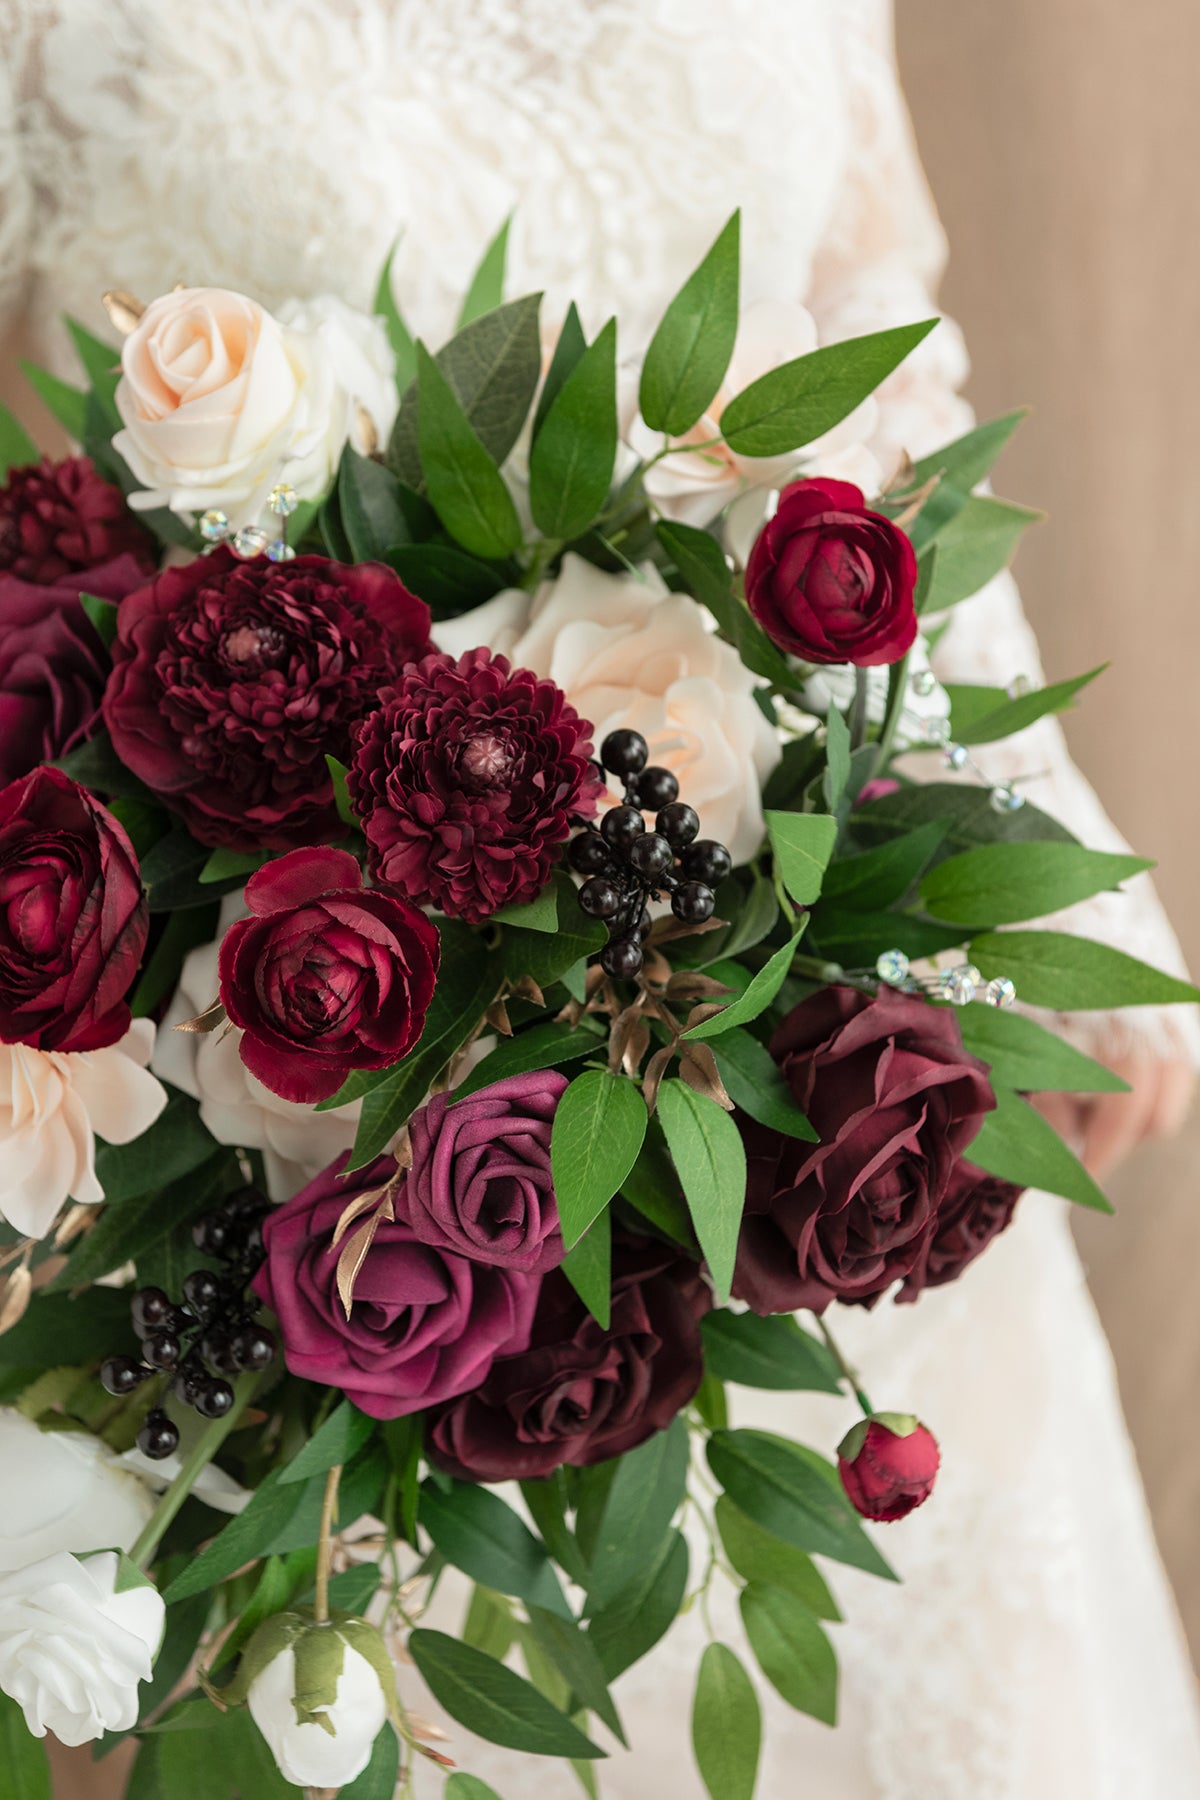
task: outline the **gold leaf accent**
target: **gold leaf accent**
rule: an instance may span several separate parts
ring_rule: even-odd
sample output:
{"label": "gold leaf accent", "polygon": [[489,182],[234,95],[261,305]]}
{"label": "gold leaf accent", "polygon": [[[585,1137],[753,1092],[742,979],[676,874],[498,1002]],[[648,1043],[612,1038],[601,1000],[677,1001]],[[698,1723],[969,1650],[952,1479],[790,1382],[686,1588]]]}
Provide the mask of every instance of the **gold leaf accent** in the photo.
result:
{"label": "gold leaf accent", "polygon": [[899,496],[906,499],[907,503],[894,522],[899,529],[905,529],[914,521],[933,492],[940,485],[942,477],[940,472],[931,477],[918,489],[909,496]]}
{"label": "gold leaf accent", "polygon": [[623,1069],[626,1075],[635,1078],[651,1042],[651,1034],[644,1020],[639,1020],[630,1035],[621,1059]]}
{"label": "gold leaf accent", "polygon": [[126,290],[108,290],[102,294],[103,305],[114,328],[125,336],[131,334],[138,324],[145,310],[145,304]]}
{"label": "gold leaf accent", "polygon": [[692,1007],[687,1017],[684,1029],[688,1030],[727,1010],[724,1005],[709,1003],[703,1003]]}
{"label": "gold leaf accent", "polygon": [[413,1747],[425,1758],[444,1768],[453,1769],[458,1767],[453,1759],[417,1741]]}
{"label": "gold leaf accent", "polygon": [[332,1247],[336,1248],[347,1230],[354,1221],[382,1201],[389,1189],[386,1183],[375,1189],[366,1191],[354,1197],[347,1205],[340,1216],[332,1237]]}
{"label": "gold leaf accent", "polygon": [[100,1205],[90,1206],[76,1205],[64,1216],[56,1229],[53,1246],[57,1249],[64,1248],[91,1226],[98,1217],[101,1210]]}
{"label": "gold leaf accent", "polygon": [[884,486],[883,493],[889,497],[909,490],[915,477],[915,465],[910,455],[906,450],[901,450],[895,467]]}
{"label": "gold leaf accent", "polygon": [[669,1064],[676,1051],[675,1044],[661,1047],[650,1060],[643,1082],[643,1096],[648,1110],[651,1114],[655,1111],[659,1086]]}
{"label": "gold leaf accent", "polygon": [[410,1712],[408,1716],[409,1727],[415,1737],[436,1742],[451,1742],[450,1735],[437,1724],[421,1715]]}
{"label": "gold leaf accent", "polygon": [[733,993],[732,987],[698,971],[679,971],[672,975],[666,986],[666,995],[669,1000],[678,1001],[714,998],[719,995]]}
{"label": "gold leaf accent", "polygon": [[339,1259],[336,1273],[338,1290],[346,1315],[349,1320],[353,1303],[355,1285],[380,1224],[395,1217],[390,1195],[387,1195],[379,1207],[359,1228],[347,1242]]}
{"label": "gold leaf accent", "polygon": [[648,945],[656,946],[681,938],[702,934],[727,926],[729,922],[714,916],[706,921],[695,924],[683,924],[668,915],[654,921],[647,940]]}
{"label": "gold leaf accent", "polygon": [[514,997],[525,1000],[539,1007],[545,1007],[545,999],[542,989],[534,979],[528,974],[521,976],[512,989]]}
{"label": "gold leaf accent", "polygon": [[503,1037],[512,1037],[513,1031],[504,999],[496,999],[488,1009],[485,1017],[488,1024]]}
{"label": "gold leaf accent", "polygon": [[362,447],[361,454],[369,457],[375,455],[379,447],[379,437],[375,421],[364,405],[359,400],[356,404],[356,417],[357,433]]}
{"label": "gold leaf accent", "polygon": [[680,1075],[691,1088],[731,1113],[734,1109],[734,1105],[722,1083],[714,1055],[709,1045],[703,1042],[689,1044],[685,1041],[681,1046]]}
{"label": "gold leaf accent", "polygon": [[227,1021],[227,1015],[223,1004],[218,998],[206,1009],[194,1017],[175,1026],[173,1030],[195,1034],[209,1034]]}
{"label": "gold leaf accent", "polygon": [[27,1265],[23,1263],[12,1274],[5,1285],[3,1302],[0,1306],[0,1336],[19,1322],[28,1307],[33,1291],[33,1278]]}

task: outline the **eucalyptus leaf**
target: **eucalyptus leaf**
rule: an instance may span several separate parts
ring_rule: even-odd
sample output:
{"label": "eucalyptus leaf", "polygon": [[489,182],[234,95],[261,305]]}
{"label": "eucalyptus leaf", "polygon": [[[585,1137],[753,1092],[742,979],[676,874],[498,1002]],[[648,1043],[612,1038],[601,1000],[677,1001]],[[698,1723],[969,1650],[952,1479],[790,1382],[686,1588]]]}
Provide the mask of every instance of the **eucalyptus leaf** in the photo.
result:
{"label": "eucalyptus leaf", "polygon": [[988,1006],[973,1005],[961,1009],[958,1015],[964,1047],[989,1064],[994,1079],[1009,1088],[1023,1092],[1129,1092],[1129,1083],[1039,1023],[1016,1012]]}
{"label": "eucalyptus leaf", "polygon": [[773,953],[768,961],[753,977],[742,993],[711,1017],[687,1029],[683,1035],[683,1042],[720,1038],[728,1031],[753,1021],[772,1004],[790,970],[802,933],[797,931],[786,943]]}
{"label": "eucalyptus leaf", "polygon": [[353,1781],[341,1788],[338,1800],[392,1800],[398,1784],[400,1764],[400,1741],[391,1722],[386,1722],[375,1739],[367,1766]]}
{"label": "eucalyptus leaf", "polygon": [[1026,529],[1043,518],[1040,512],[989,496],[971,496],[937,538],[937,562],[931,589],[924,610],[936,613],[973,596],[1009,564]]}
{"label": "eucalyptus leaf", "polygon": [[765,1126],[797,1139],[815,1142],[817,1134],[795,1101],[779,1068],[765,1046],[744,1029],[734,1028],[724,1032],[712,1046],[720,1074],[728,1095],[741,1110]]}
{"label": "eucalyptus leaf", "polygon": [[786,1589],[753,1581],[741,1592],[740,1603],[746,1633],[762,1672],[790,1706],[831,1726],[837,1723],[837,1663],[831,1644],[819,1621]]}
{"label": "eucalyptus leaf", "polygon": [[728,368],[737,334],[739,307],[740,213],[735,211],[708,253],[670,304],[649,345],[641,373],[639,399],[643,419],[649,428],[678,438],[694,426],[716,394]]}
{"label": "eucalyptus leaf", "polygon": [[483,1486],[454,1482],[445,1494],[427,1482],[421,1490],[419,1520],[444,1558],[484,1587],[515,1597],[569,1619],[571,1613],[544,1547],[520,1518],[498,1494]]}
{"label": "eucalyptus leaf", "polygon": [[401,497],[401,485],[393,473],[377,461],[359,454],[348,441],[343,450],[337,480],[337,495],[340,518],[352,560],[358,562],[379,560],[390,547],[408,542],[411,535],[409,516]]}
{"label": "eucalyptus leaf", "polygon": [[501,1040],[495,1049],[479,1062],[453,1091],[452,1105],[496,1082],[516,1075],[556,1067],[604,1049],[604,1035],[588,1017],[573,1027],[555,1021],[535,1025],[511,1038]]}
{"label": "eucalyptus leaf", "polygon": [[423,345],[418,341],[418,444],[422,470],[430,499],[447,531],[467,552],[482,557],[502,557],[515,549],[522,539],[521,527],[513,499],[495,462],[472,427],[451,386]]}
{"label": "eucalyptus leaf", "polygon": [[938,782],[906,786],[855,811],[850,822],[856,837],[872,844],[934,822],[942,826],[945,834],[942,849],[946,855],[984,843],[1041,840],[1076,842],[1071,831],[1029,802],[1014,812],[997,813],[991,806],[989,788],[962,784]]}
{"label": "eucalyptus leaf", "polygon": [[151,1191],[159,1192],[222,1153],[222,1148],[202,1122],[198,1103],[190,1095],[171,1089],[166,1107],[149,1127],[129,1143],[119,1145],[101,1144],[96,1149],[95,1172],[108,1205],[115,1205]]}
{"label": "eucalyptus leaf", "polygon": [[419,1627],[408,1638],[408,1647],[416,1667],[437,1701],[452,1717],[489,1741],[531,1754],[577,1758],[601,1757],[604,1753],[526,1680],[491,1658],[445,1634]]}
{"label": "eucalyptus leaf", "polygon": [[377,1422],[363,1413],[347,1399],[343,1399],[315,1433],[280,1472],[281,1485],[294,1484],[325,1473],[336,1465],[345,1465],[362,1449],[377,1428]]}
{"label": "eucalyptus leaf", "polygon": [[851,741],[846,720],[836,706],[831,704],[828,714],[826,732],[826,769],[823,784],[825,801],[830,813],[836,813],[850,775]]}
{"label": "eucalyptus leaf", "polygon": [[567,376],[534,441],[530,458],[530,504],[534,522],[548,539],[566,542],[583,534],[601,512],[612,481],[618,444],[616,365],[616,319],[610,320]]}
{"label": "eucalyptus leaf", "polygon": [[914,492],[936,477],[938,484],[908,528],[908,534],[918,552],[923,551],[959,512],[975,486],[988,475],[1017,427],[1028,415],[1028,408],[1021,408],[995,419],[982,423],[960,438],[917,462],[913,469],[909,486]]}
{"label": "eucalyptus leaf", "polygon": [[454,618],[492,598],[506,583],[497,572],[496,567],[449,543],[393,543],[380,558],[397,573],[404,584],[429,606],[435,621]]}
{"label": "eucalyptus leaf", "polygon": [[1003,1088],[996,1088],[996,1110],[986,1115],[977,1135],[965,1150],[969,1160],[989,1173],[1022,1187],[1032,1187],[1060,1195],[1092,1210],[1111,1213],[1112,1206],[1090,1174],[1049,1123],[1021,1097]]}
{"label": "eucalyptus leaf", "polygon": [[656,535],[664,551],[678,569],[691,595],[712,610],[719,623],[724,623],[725,609],[733,604],[731,571],[719,543],[709,532],[676,521],[658,520],[655,527]]}
{"label": "eucalyptus leaf", "polygon": [[735,1653],[722,1643],[712,1642],[706,1646],[701,1660],[692,1712],[692,1742],[697,1765],[711,1800],[753,1800],[761,1745],[761,1714],[753,1684]]}
{"label": "eucalyptus leaf", "polygon": [[909,833],[893,838],[868,851],[833,861],[826,870],[821,890],[821,904],[870,911],[882,910],[903,899],[940,847],[946,834],[942,823],[935,820]]}
{"label": "eucalyptus leaf", "polygon": [[472,278],[458,318],[458,330],[502,304],[508,242],[512,218],[511,212],[504,220],[488,246]]}
{"label": "eucalyptus leaf", "polygon": [[643,1567],[590,1622],[589,1633],[610,1682],[648,1653],[668,1631],[678,1615],[684,1599],[689,1565],[687,1542],[682,1533],[674,1528],[664,1539],[653,1561]]}
{"label": "eucalyptus leaf", "polygon": [[722,413],[721,426],[726,443],[738,455],[768,457],[785,454],[810,443],[849,416],[938,324],[937,318],[830,344],[785,364],[754,381],[731,400]]}
{"label": "eucalyptus leaf", "polygon": [[607,1677],[592,1640],[579,1627],[571,1616],[546,1610],[538,1605],[526,1603],[529,1623],[535,1639],[546,1658],[568,1684],[570,1692],[581,1708],[596,1714],[627,1749],[628,1745],[620,1719],[608,1689]]}
{"label": "eucalyptus leaf", "polygon": [[392,271],[396,245],[392,246],[383,265],[377,286],[374,304],[374,314],[383,318],[389,342],[395,358],[395,374],[397,387],[402,390],[416,375],[415,342],[404,321],[394,295]]}
{"label": "eucalyptus leaf", "polygon": [[567,1253],[561,1265],[562,1272],[603,1330],[608,1330],[611,1320],[611,1213],[607,1210],[601,1212]]}
{"label": "eucalyptus leaf", "polygon": [[1059,1011],[1082,1010],[1114,1010],[1126,1006],[1186,1003],[1200,999],[1200,989],[1106,945],[1065,933],[1031,930],[984,934],[971,939],[970,957],[987,979],[1006,975],[1013,980],[1023,1003]]}
{"label": "eucalyptus leaf", "polygon": [[1138,857],[1087,850],[1075,844],[1026,842],[980,846],[945,860],[923,878],[920,891],[923,907],[936,918],[964,925],[1007,924],[1051,914],[1102,891],[1115,889],[1121,882],[1154,866],[1152,862]]}
{"label": "eucalyptus leaf", "polygon": [[571,302],[555,345],[555,349],[540,392],[534,418],[532,437],[535,441],[564,383],[587,349],[587,344],[576,305]]}
{"label": "eucalyptus leaf", "polygon": [[746,1581],[766,1582],[790,1592],[818,1617],[838,1622],[841,1614],[826,1583],[809,1556],[765,1530],[734,1504],[727,1494],[717,1500],[714,1514],[725,1552],[733,1569]]}
{"label": "eucalyptus leaf", "polygon": [[588,1583],[589,1611],[595,1612],[612,1603],[641,1567],[654,1562],[686,1493],[689,1454],[687,1427],[679,1415],[671,1425],[619,1459],[593,1549]]}
{"label": "eucalyptus leaf", "polygon": [[746,1192],[746,1153],[739,1130],[730,1115],[712,1100],[694,1090],[679,1078],[671,1078],[660,1085],[657,1110],[718,1300],[724,1303],[729,1296]]}
{"label": "eucalyptus leaf", "polygon": [[863,1529],[841,1486],[836,1469],[811,1450],[761,1431],[730,1430],[713,1433],[708,1446],[708,1462],[715,1478],[737,1506],[759,1525],[795,1548],[823,1555],[888,1579],[897,1579]]}
{"label": "eucalyptus leaf", "polygon": [[838,831],[836,818],[825,814],[767,811],[764,815],[772,850],[787,892],[798,905],[810,905],[820,896],[824,873],[832,854]]}
{"label": "eucalyptus leaf", "polygon": [[1002,690],[972,687],[952,686],[947,689],[951,699],[951,719],[955,740],[969,746],[995,741],[1016,734],[1046,715],[1059,713],[1072,706],[1076,695],[1110,666],[1104,663],[1078,677],[1030,690],[1012,699]]}
{"label": "eucalyptus leaf", "polygon": [[[438,352],[435,359],[478,438],[496,465],[502,465],[516,442],[532,402],[541,372],[540,295],[533,295],[502,305],[463,328]],[[420,488],[423,477],[417,430],[416,382],[404,391],[387,454],[387,464],[409,487]]]}
{"label": "eucalyptus leaf", "polygon": [[20,360],[21,370],[47,409],[71,439],[77,444],[82,442],[86,423],[87,397],[84,392],[29,361]]}
{"label": "eucalyptus leaf", "polygon": [[563,1094],[556,1110],[551,1135],[551,1164],[564,1243],[569,1250],[618,1191],[637,1159],[646,1131],[648,1113],[639,1088],[626,1077],[612,1075],[607,1069],[591,1069],[576,1077]]}
{"label": "eucalyptus leaf", "polygon": [[837,1394],[843,1389],[837,1364],[823,1343],[804,1332],[790,1315],[762,1317],[754,1313],[716,1309],[701,1321],[706,1367],[722,1380],[751,1388],[781,1391],[815,1391]]}

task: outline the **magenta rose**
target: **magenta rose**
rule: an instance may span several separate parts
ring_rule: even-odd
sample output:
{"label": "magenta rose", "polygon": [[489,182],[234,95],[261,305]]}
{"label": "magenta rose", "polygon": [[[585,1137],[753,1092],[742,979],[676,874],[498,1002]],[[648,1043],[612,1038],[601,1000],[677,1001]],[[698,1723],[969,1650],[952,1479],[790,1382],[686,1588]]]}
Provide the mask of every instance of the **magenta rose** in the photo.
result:
{"label": "magenta rose", "polygon": [[762,1315],[806,1307],[820,1312],[832,1300],[869,1303],[916,1268],[933,1234],[959,1158],[995,1102],[986,1065],[965,1051],[955,1012],[884,986],[873,998],[846,985],[823,988],[796,1006],[775,1032],[769,1047],[795,1098],[820,1136],[815,1144],[783,1136],[748,1119],[739,1120],[748,1154],[748,1188],[733,1293]]}
{"label": "magenta rose", "polygon": [[89,1051],[115,1043],[128,1030],[131,1014],[125,997],[137,973],[148,932],[148,909],[133,848],[122,826],[87,791],[59,771],[42,766],[0,790],[0,1040],[56,1051]]}
{"label": "magenta rose", "polygon": [[899,1301],[914,1302],[924,1289],[955,1281],[1011,1222],[1023,1189],[981,1170],[964,1159],[957,1164],[938,1210],[935,1229],[925,1242],[922,1251],[897,1296]]}
{"label": "magenta rose", "polygon": [[712,1304],[711,1295],[694,1264],[665,1246],[633,1239],[614,1244],[611,1327],[600,1328],[560,1271],[544,1277],[528,1350],[497,1360],[482,1385],[444,1408],[433,1422],[426,1444],[433,1461],[451,1474],[472,1482],[540,1478],[564,1464],[585,1466],[622,1454],[667,1427],[694,1395],[704,1372],[699,1321]]}
{"label": "magenta rose", "polygon": [[311,1103],[334,1095],[352,1069],[382,1069],[404,1057],[420,1036],[435,986],[440,950],[437,931],[426,916],[393,893],[363,888],[359,864],[347,851],[316,847],[292,852],[254,872],[245,886],[245,898],[251,917],[233,922],[222,940],[219,954],[220,998],[231,1021],[243,1031],[239,1050],[244,1064],[266,1087],[292,1102]]}
{"label": "magenta rose", "polygon": [[332,1239],[343,1212],[356,1197],[382,1187],[397,1173],[394,1160],[386,1156],[345,1178],[341,1174],[348,1157],[342,1156],[263,1222],[266,1260],[253,1285],[278,1319],[288,1367],[293,1374],[344,1392],[361,1410],[376,1418],[396,1418],[458,1395],[484,1382],[495,1358],[523,1349],[528,1344],[539,1279],[516,1271],[481,1265],[419,1240],[405,1221],[381,1222],[357,1276],[348,1317],[337,1287],[337,1268],[346,1240],[335,1246]]}
{"label": "magenta rose", "polygon": [[362,726],[349,778],[350,795],[366,834],[370,866],[377,879],[395,885],[417,902],[476,924],[502,907],[524,903],[540,892],[575,817],[592,817],[601,788],[591,761],[590,724],[580,719],[556,685],[478,648],[457,659],[438,653],[408,669],[389,698]]}
{"label": "magenta rose", "polygon": [[928,1498],[934,1487],[940,1461],[939,1445],[931,1432],[914,1418],[901,1415],[875,1415],[853,1427],[839,1449],[838,1470],[845,1492],[860,1515],[877,1522],[893,1522],[906,1516]]}
{"label": "magenta rose", "polygon": [[204,844],[242,849],[283,849],[342,836],[325,756],[348,761],[356,725],[376,706],[380,689],[398,678],[406,663],[428,650],[429,610],[383,564],[340,565],[318,555],[276,564],[263,557],[244,562],[224,547],[183,567],[168,569],[122,603],[103,715],[121,760],[182,817],[193,835]]}
{"label": "magenta rose", "polygon": [[861,490],[849,482],[809,477],[784,488],[776,514],[765,525],[752,550],[746,572],[746,599],[751,613],[778,647],[808,662],[870,666],[894,663],[906,654],[918,633],[914,599],[917,577],[916,557],[909,539],[890,519],[867,508]]}
{"label": "magenta rose", "polygon": [[562,1263],[564,1252],[550,1163],[550,1141],[554,1115],[568,1079],[555,1070],[542,1070],[506,1078],[457,1101],[445,1093],[434,1096],[408,1122],[413,1160],[395,1207],[422,1240],[457,1252],[473,1260],[540,1274]]}
{"label": "magenta rose", "polygon": [[0,569],[23,581],[49,587],[69,585],[76,591],[101,592],[90,583],[95,570],[118,559],[131,558],[142,575],[151,572],[157,559],[153,538],[130,510],[120,489],[100,476],[89,458],[80,456],[55,462],[47,457],[38,463],[10,470],[0,493]]}

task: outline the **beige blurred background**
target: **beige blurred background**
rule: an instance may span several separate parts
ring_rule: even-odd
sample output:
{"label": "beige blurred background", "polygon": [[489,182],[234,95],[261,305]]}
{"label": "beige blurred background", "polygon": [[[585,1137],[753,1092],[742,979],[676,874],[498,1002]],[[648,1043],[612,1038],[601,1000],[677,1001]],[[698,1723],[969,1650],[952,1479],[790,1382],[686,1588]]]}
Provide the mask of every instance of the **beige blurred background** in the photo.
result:
{"label": "beige blurred background", "polygon": [[[1074,674],[1110,656],[1117,665],[1066,724],[1073,752],[1140,853],[1159,858],[1162,891],[1195,971],[1200,970],[1200,822],[1194,665],[1200,656],[1200,442],[1195,427],[1200,279],[1195,170],[1200,144],[1195,75],[1200,64],[1200,14],[1189,0],[1146,0],[1134,11],[1118,0],[897,0],[897,48],[921,151],[952,248],[942,303],[963,324],[974,363],[969,395],[984,416],[1026,401],[1035,407],[997,474],[999,490],[1047,509],[1049,521],[1027,537],[1016,568],[1051,680]],[[1200,1311],[1195,1298],[1200,1245],[1200,1115],[1177,1142],[1146,1148],[1106,1184],[1119,1210],[1114,1220],[1079,1216],[1076,1233],[1112,1347],[1158,1533],[1198,1662],[1200,1658],[1200,1457],[1192,1428],[1200,1366]]]}

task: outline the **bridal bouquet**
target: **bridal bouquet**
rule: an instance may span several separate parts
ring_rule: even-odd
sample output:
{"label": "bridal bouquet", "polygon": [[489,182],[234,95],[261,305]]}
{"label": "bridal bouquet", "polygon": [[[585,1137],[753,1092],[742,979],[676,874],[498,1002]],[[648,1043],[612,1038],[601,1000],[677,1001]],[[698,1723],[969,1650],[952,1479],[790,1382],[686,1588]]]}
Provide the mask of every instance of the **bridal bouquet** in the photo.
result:
{"label": "bridal bouquet", "polygon": [[[0,425],[0,1448],[0,1735],[24,1800],[49,1794],[43,1734],[106,1751],[136,1733],[131,1800],[338,1789],[350,1800],[445,1790],[448,1800],[492,1800],[470,1746],[423,1718],[422,1682],[449,1720],[513,1750],[568,1759],[594,1795],[597,1760],[625,1741],[612,1683],[721,1582],[738,1588],[746,1645],[709,1642],[697,1669],[694,1754],[713,1800],[749,1800],[757,1776],[761,1685],[832,1725],[838,1700],[830,1564],[892,1575],[864,1521],[898,1520],[930,1495],[940,1456],[931,1430],[904,1412],[876,1411],[838,1350],[829,1311],[956,1280],[1009,1222],[1026,1185],[1102,1208],[1104,1197],[1028,1096],[1122,1086],[1028,1012],[1192,999],[1195,991],[1109,947],[1025,926],[1148,866],[1084,847],[1014,787],[982,779],[973,752],[1067,706],[1098,670],[1045,688],[942,687],[928,658],[947,613],[1004,567],[1031,513],[976,490],[1018,419],[988,423],[923,462],[883,471],[866,451],[877,389],[936,321],[822,346],[800,309],[739,307],[737,217],[669,306],[638,370],[619,362],[615,320],[588,341],[575,308],[547,332],[536,296],[503,303],[503,238],[485,256],[453,337],[434,355],[407,333],[385,269],[374,319],[327,299],[280,309],[220,289],[106,298],[122,353],[71,324],[87,385],[27,372],[81,452],[44,460],[9,414]],[[855,1397],[863,1414],[835,1451],[737,1425],[738,1387]],[[456,1631],[425,1623],[438,1588],[467,1577]]]}

